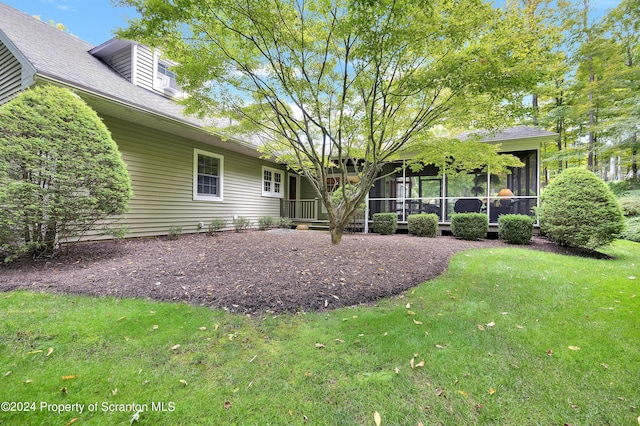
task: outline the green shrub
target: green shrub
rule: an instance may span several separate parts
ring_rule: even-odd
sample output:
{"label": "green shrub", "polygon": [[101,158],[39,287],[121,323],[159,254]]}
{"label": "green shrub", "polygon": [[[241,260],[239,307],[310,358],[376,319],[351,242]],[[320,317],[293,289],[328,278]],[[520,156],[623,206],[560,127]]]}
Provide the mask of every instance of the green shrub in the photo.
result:
{"label": "green shrub", "polygon": [[640,242],[640,216],[635,216],[631,217],[626,217],[626,228],[621,235],[623,239],[636,242]]}
{"label": "green shrub", "polygon": [[277,227],[280,228],[290,228],[293,224],[293,222],[290,218],[286,217],[280,217],[278,218],[277,219]]}
{"label": "green shrub", "polygon": [[451,231],[456,238],[467,240],[478,240],[486,237],[489,225],[488,216],[482,213],[457,213],[451,215]]}
{"label": "green shrub", "polygon": [[498,218],[498,234],[500,238],[511,244],[529,244],[533,234],[533,227],[535,219],[527,215],[513,214],[508,214],[502,215]]}
{"label": "green shrub", "polygon": [[167,238],[171,240],[176,240],[182,235],[183,231],[183,227],[179,225],[174,225],[169,227],[169,230]]}
{"label": "green shrub", "polygon": [[263,216],[265,217],[260,217],[258,220],[258,228],[261,230],[265,230],[271,228],[275,226],[276,222],[275,218],[271,216]]}
{"label": "green shrub", "polygon": [[593,173],[587,170],[578,168],[574,168],[566,170],[550,183],[542,194],[539,213],[541,232],[550,239],[562,245],[578,247],[595,248],[608,244],[619,237],[624,228],[624,218],[617,200],[607,185]]}
{"label": "green shrub", "polygon": [[418,235],[416,236],[436,237],[438,233],[438,216],[435,214],[429,214],[423,213],[421,214],[412,214],[408,216],[408,233]]}
{"label": "green shrub", "polygon": [[233,219],[233,223],[235,232],[240,232],[250,227],[251,226],[251,222],[249,218],[243,217],[240,217]]}
{"label": "green shrub", "polygon": [[624,215],[628,217],[635,216],[640,216],[640,198],[634,197],[623,197],[618,200]]}
{"label": "green shrub", "polygon": [[390,235],[395,233],[397,229],[397,220],[398,218],[396,213],[375,213],[373,216],[373,222],[372,227],[373,231],[379,234],[384,235]]}
{"label": "green shrub", "polygon": [[130,178],[117,147],[105,125],[95,112],[70,90],[48,85],[27,90],[0,108],[0,242],[9,258],[25,255],[51,254],[61,241],[74,242],[90,231],[98,231],[95,223],[103,223],[106,227],[112,219],[125,212],[131,193]]}
{"label": "green shrub", "polygon": [[104,230],[106,235],[111,235],[115,241],[119,242],[120,241],[124,240],[124,239],[129,232],[129,229],[127,225],[116,226],[114,225],[115,226],[110,226],[105,228]]}
{"label": "green shrub", "polygon": [[208,228],[208,234],[211,235],[215,235],[215,234],[226,226],[226,220],[222,219],[214,219],[209,223]]}

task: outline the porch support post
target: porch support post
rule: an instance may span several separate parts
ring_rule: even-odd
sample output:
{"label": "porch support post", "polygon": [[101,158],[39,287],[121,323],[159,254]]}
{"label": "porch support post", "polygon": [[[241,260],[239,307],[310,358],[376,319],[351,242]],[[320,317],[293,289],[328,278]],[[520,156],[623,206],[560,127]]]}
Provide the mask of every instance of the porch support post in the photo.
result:
{"label": "porch support post", "polygon": [[365,198],[366,206],[365,208],[364,223],[363,231],[366,235],[369,231],[368,219],[369,215],[369,193],[367,193]]}
{"label": "porch support post", "polygon": [[491,214],[491,174],[490,167],[487,167],[487,180],[486,209],[486,213],[489,220],[490,222]]}

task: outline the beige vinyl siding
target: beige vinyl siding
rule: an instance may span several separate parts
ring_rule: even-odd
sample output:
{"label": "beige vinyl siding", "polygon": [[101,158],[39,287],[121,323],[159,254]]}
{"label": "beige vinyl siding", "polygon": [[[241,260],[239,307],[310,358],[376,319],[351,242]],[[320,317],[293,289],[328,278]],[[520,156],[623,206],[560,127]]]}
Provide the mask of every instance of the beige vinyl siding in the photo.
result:
{"label": "beige vinyl siding", "polygon": [[105,58],[104,57],[104,61],[112,68],[126,79],[132,83],[132,46],[128,46],[119,51]]}
{"label": "beige vinyl siding", "polygon": [[[226,219],[228,229],[233,229],[232,220],[234,216],[249,218],[254,226],[261,216],[279,216],[281,199],[262,196],[262,165],[280,169],[277,165],[258,159],[139,126],[106,116],[104,120],[118,145],[131,177],[134,195],[129,205],[130,211],[124,215],[122,223],[127,225],[131,237],[166,235],[171,226],[183,226],[183,233],[205,232],[212,219]],[[193,164],[194,148],[224,156],[223,181],[223,201],[193,201]],[[204,229],[197,228],[200,222],[204,223]]]}
{"label": "beige vinyl siding", "polygon": [[155,67],[154,55],[151,49],[142,45],[138,45],[136,50],[135,65],[136,74],[135,79],[137,85],[148,90],[154,91],[154,65]]}
{"label": "beige vinyl siding", "polygon": [[20,63],[4,44],[0,41],[0,104],[2,104],[14,97],[21,90],[22,80],[22,68]]}

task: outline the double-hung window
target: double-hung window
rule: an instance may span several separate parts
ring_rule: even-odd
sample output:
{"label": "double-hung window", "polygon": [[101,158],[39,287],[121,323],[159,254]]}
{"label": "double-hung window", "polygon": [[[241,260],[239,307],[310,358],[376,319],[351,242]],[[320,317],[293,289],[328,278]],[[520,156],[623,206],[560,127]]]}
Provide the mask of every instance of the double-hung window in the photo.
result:
{"label": "double-hung window", "polygon": [[198,200],[221,201],[223,194],[223,156],[196,149],[194,151],[194,192],[193,196],[194,200]]}
{"label": "double-hung window", "polygon": [[284,178],[283,180],[284,172],[283,171],[266,167],[263,167],[262,190],[262,195],[265,196],[272,197],[283,198],[283,194],[284,186],[283,187]]}

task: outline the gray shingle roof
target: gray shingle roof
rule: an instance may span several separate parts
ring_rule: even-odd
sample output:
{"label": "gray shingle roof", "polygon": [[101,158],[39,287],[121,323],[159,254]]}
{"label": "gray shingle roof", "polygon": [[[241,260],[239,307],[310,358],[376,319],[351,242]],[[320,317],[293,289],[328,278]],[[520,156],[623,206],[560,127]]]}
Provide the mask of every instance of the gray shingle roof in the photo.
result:
{"label": "gray shingle roof", "polygon": [[474,135],[478,135],[481,137],[481,141],[486,142],[497,142],[509,140],[526,139],[532,138],[551,137],[555,136],[558,134],[538,128],[526,126],[515,126],[507,128],[495,132],[479,131],[463,133],[457,136],[458,139],[465,140]]}
{"label": "gray shingle roof", "polygon": [[162,96],[131,84],[89,52],[94,46],[5,4],[0,3],[0,30],[34,67],[39,75],[133,107],[193,126],[204,127],[205,123],[199,120],[182,115],[182,107]]}

